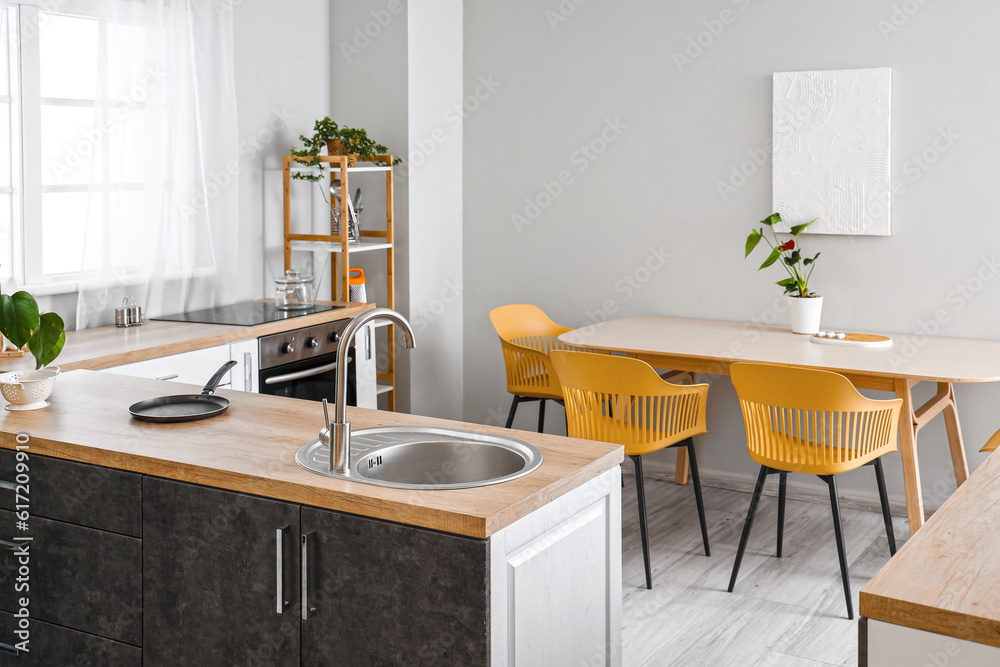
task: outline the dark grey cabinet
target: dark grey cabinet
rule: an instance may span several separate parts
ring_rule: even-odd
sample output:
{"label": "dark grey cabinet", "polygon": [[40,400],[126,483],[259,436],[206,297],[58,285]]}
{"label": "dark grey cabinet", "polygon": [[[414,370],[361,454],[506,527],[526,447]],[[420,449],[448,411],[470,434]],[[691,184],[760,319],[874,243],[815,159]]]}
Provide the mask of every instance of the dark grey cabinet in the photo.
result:
{"label": "dark grey cabinet", "polygon": [[[345,514],[167,480],[145,478],[143,492],[144,576],[145,594],[143,651],[146,666],[223,664],[328,666],[333,665],[486,665],[489,661],[488,612],[488,543]],[[284,569],[282,598],[290,604],[278,615],[278,528],[287,527],[281,550]],[[302,615],[303,590],[308,597],[308,619]]]}
{"label": "dark grey cabinet", "polygon": [[[5,484],[0,489],[0,537],[6,540],[16,537],[30,537],[27,557],[5,548],[0,555],[0,643],[15,644],[13,613],[19,608],[18,599],[23,596],[29,598],[30,632],[29,651],[18,655],[0,654],[0,665],[52,665],[77,664],[78,655],[94,656],[87,664],[141,664],[142,616],[141,475],[36,455],[29,453],[26,462],[27,488],[19,490],[29,506],[28,530],[22,532],[15,528],[15,492]],[[16,451],[0,450],[0,481],[8,483],[17,480]],[[14,590],[17,583],[27,584],[28,590]],[[26,559],[27,577],[18,571]]]}
{"label": "dark grey cabinet", "polygon": [[[95,667],[142,667],[142,649],[137,647],[33,619],[30,628],[30,651],[20,653],[16,656],[0,653],[0,664],[16,667],[53,667],[85,665]],[[12,638],[16,625],[16,620],[11,613],[0,612],[0,636]]]}
{"label": "dark grey cabinet", "polygon": [[306,589],[312,610],[309,619],[302,621],[302,663],[303,667],[391,665],[489,665],[488,590],[488,542],[303,506],[301,513],[301,532],[306,537],[307,563],[314,574]]}
{"label": "dark grey cabinet", "polygon": [[[144,663],[147,667],[197,665],[256,665],[275,667],[299,665],[299,607],[292,605],[278,613],[278,555],[283,559],[282,601],[293,601],[297,585],[299,505],[151,477],[143,481]],[[277,530],[287,528],[279,545]]]}

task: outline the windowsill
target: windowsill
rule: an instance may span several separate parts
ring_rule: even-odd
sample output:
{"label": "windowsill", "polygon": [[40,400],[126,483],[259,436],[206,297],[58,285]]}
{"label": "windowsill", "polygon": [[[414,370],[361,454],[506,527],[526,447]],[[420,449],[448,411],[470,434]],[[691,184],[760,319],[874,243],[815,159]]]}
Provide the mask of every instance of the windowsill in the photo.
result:
{"label": "windowsill", "polygon": [[[19,286],[20,290],[26,291],[35,296],[46,296],[75,293],[79,291],[81,287],[88,288],[88,281],[55,281]],[[165,277],[165,281],[179,280],[210,276],[215,274],[215,270],[211,268],[197,268],[199,269],[177,270],[169,271]],[[126,277],[118,276],[115,284],[122,286],[135,286],[143,284],[149,279],[145,276]],[[90,287],[100,286],[101,282],[89,283]]]}
{"label": "windowsill", "polygon": [[19,289],[26,291],[35,296],[47,296],[73,293],[77,292],[79,288],[79,283],[75,282],[59,282],[45,283],[34,285],[28,285],[20,286]]}

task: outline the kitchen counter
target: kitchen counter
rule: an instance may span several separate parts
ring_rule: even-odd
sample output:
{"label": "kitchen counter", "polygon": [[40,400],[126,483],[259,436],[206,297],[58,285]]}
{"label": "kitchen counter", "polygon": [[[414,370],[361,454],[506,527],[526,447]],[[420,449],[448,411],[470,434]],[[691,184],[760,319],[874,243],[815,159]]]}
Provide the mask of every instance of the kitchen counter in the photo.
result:
{"label": "kitchen counter", "polygon": [[[927,662],[927,655],[939,652],[954,659],[960,651],[962,658],[950,664],[1000,664],[1000,642],[1000,458],[995,454],[984,462],[887,564],[868,583],[860,592],[860,612],[867,622],[869,664],[914,664],[901,657],[911,650],[916,661]],[[986,656],[983,663],[972,661],[974,656]]]}
{"label": "kitchen counter", "polygon": [[[143,325],[125,328],[110,326],[68,332],[65,347],[53,365],[59,366],[63,372],[80,369],[96,370],[225,344],[353,317],[376,306],[368,303],[346,303],[321,301],[317,303],[328,305],[333,304],[347,306],[340,309],[293,317],[289,319],[252,326],[238,326],[146,320]],[[35,360],[29,353],[21,357],[0,359],[0,371],[33,369]]]}
{"label": "kitchen counter", "polygon": [[[622,446],[423,417],[348,407],[348,416],[354,429],[388,425],[424,425],[514,436],[537,446],[545,457],[542,465],[536,472],[511,482],[473,489],[417,491],[396,489],[323,477],[301,469],[293,456],[302,445],[315,439],[323,423],[321,407],[315,402],[223,390],[218,393],[230,399],[232,405],[220,416],[207,420],[174,424],[145,423],[130,418],[127,407],[137,401],[170,393],[198,392],[200,387],[175,385],[165,388],[162,382],[76,369],[59,377],[48,409],[0,413],[0,447],[14,449],[16,434],[25,433],[30,437],[30,452],[266,497],[479,538],[487,538],[552,501],[619,465],[624,457]],[[148,338],[157,335],[160,323],[136,332]],[[110,365],[103,356],[88,363]],[[206,325],[174,325],[199,328]]]}

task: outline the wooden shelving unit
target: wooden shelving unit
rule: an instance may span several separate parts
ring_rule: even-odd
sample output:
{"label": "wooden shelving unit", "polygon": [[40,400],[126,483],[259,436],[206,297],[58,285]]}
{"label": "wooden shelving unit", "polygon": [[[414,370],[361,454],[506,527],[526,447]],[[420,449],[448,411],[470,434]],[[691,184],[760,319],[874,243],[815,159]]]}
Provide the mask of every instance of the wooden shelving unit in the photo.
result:
{"label": "wooden shelving unit", "polygon": [[[317,156],[307,157],[283,156],[284,254],[284,270],[291,268],[291,258],[294,251],[312,252],[319,251],[331,253],[331,300],[349,301],[349,285],[350,257],[352,253],[376,251],[384,251],[386,256],[386,307],[395,309],[394,270],[394,234],[393,230],[394,190],[392,167],[369,163],[380,162],[391,166],[394,158],[390,155],[378,155],[369,162],[358,160],[359,164],[364,162],[367,166],[348,166],[348,156]],[[291,230],[291,173],[297,164],[318,159],[329,166],[331,180],[336,177],[341,179],[340,224],[339,234],[293,234]],[[350,173],[381,172],[385,173],[386,197],[386,230],[361,229],[361,243],[350,244],[347,222],[349,218],[348,201],[350,191],[348,181]],[[386,369],[377,374],[378,395],[387,394],[388,410],[395,411],[395,325],[386,324],[388,341],[385,347]]]}

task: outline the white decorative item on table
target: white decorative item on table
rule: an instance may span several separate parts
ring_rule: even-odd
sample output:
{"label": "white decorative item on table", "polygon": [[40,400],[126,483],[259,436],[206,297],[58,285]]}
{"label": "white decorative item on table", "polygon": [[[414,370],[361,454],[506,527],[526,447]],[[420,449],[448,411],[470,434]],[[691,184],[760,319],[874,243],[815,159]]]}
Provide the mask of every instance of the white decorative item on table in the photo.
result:
{"label": "white decorative item on table", "polygon": [[773,209],[782,212],[785,224],[777,229],[785,233],[791,226],[816,219],[808,233],[889,236],[890,232],[890,152],[891,68],[829,71],[781,72],[773,74]]}
{"label": "white decorative item on table", "polygon": [[786,295],[790,310],[791,328],[792,332],[798,334],[815,334],[819,331],[823,300],[823,296],[810,296],[806,297]]}

